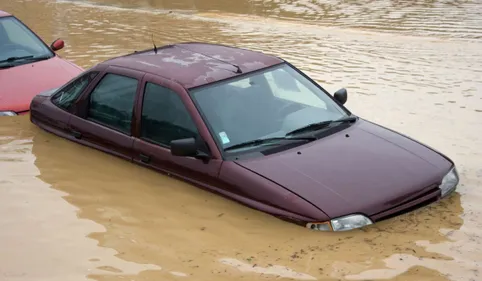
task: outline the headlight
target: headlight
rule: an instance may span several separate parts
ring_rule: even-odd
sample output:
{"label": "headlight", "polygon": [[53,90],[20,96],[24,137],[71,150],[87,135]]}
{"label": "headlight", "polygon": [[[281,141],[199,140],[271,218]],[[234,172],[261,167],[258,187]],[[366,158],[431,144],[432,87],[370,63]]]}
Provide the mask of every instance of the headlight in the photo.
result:
{"label": "headlight", "polygon": [[457,171],[455,167],[453,167],[444,177],[439,187],[441,190],[441,196],[444,197],[454,191],[459,181],[459,177]]}
{"label": "headlight", "polygon": [[14,112],[12,111],[0,111],[0,116],[15,116],[18,115]]}
{"label": "headlight", "polygon": [[362,215],[350,215],[348,216],[347,216],[331,220],[331,224],[334,231],[343,231],[350,230],[363,227],[364,226],[372,224],[372,221],[368,218]]}
{"label": "headlight", "polygon": [[353,214],[355,215],[350,215],[333,219],[329,222],[317,223],[307,223],[306,227],[314,230],[327,231],[346,231],[355,229],[363,227],[372,224],[372,221],[367,217],[363,215],[357,214]]}

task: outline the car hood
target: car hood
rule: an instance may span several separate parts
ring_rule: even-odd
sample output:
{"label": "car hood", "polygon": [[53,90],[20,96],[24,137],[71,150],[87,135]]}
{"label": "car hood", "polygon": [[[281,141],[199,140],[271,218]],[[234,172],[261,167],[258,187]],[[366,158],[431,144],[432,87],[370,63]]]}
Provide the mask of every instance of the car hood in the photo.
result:
{"label": "car hood", "polygon": [[450,169],[453,163],[442,155],[429,148],[402,135],[367,121],[359,119],[355,124],[344,130],[316,141],[282,152],[254,159],[235,161],[240,165],[272,181],[297,194],[319,208],[332,218],[353,213],[362,213],[369,216],[403,203],[441,182],[442,178]]}
{"label": "car hood", "polygon": [[4,69],[0,69],[0,110],[9,110],[17,112],[28,110],[31,101],[34,96],[43,91],[61,86],[82,72],[84,70],[56,56],[51,59]]}

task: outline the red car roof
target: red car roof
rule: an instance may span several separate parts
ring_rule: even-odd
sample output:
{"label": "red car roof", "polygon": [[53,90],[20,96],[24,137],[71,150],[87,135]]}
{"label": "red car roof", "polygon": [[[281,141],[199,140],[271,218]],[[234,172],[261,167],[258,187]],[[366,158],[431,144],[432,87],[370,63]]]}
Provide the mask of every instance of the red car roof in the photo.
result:
{"label": "red car roof", "polygon": [[10,14],[1,10],[0,11],[0,17],[12,16]]}
{"label": "red car roof", "polygon": [[[175,80],[186,88],[191,88],[233,77],[278,64],[283,62],[282,59],[259,52],[221,45],[215,44],[192,42],[194,43],[181,43],[159,47],[156,54],[153,49],[111,59],[100,64],[129,68],[158,75],[170,79]],[[242,72],[238,72],[237,66]]]}

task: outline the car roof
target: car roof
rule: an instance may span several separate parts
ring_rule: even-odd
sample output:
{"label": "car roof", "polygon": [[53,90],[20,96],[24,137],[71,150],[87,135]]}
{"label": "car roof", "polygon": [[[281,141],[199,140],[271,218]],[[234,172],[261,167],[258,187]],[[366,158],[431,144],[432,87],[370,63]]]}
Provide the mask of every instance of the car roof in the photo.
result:
{"label": "car roof", "polygon": [[126,68],[137,70],[161,76],[169,79],[174,80],[186,88],[192,88],[200,86],[233,77],[282,63],[284,61],[277,57],[249,50],[217,44],[194,42],[186,42],[157,47],[157,53],[152,49],[134,53],[123,56],[110,59],[101,63],[101,64]]}
{"label": "car roof", "polygon": [[10,16],[12,15],[4,11],[0,10],[0,17],[3,17]]}

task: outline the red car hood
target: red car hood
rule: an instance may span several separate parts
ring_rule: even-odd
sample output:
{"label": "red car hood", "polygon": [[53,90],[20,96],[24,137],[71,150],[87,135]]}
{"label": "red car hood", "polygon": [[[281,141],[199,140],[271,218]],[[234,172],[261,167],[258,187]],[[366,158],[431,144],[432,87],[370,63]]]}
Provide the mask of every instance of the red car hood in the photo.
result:
{"label": "red car hood", "polygon": [[47,60],[4,69],[0,69],[0,110],[9,110],[17,112],[28,110],[32,98],[37,94],[43,91],[61,86],[83,71],[82,69],[56,56]]}
{"label": "red car hood", "polygon": [[299,195],[319,208],[332,218],[357,212],[365,214],[369,216],[399,204],[411,197],[425,191],[431,185],[440,183],[443,177],[449,170],[453,163],[435,151],[408,138],[372,123],[360,119],[349,128],[324,138],[299,147],[282,152],[250,160],[235,161],[240,165],[267,178]]}

